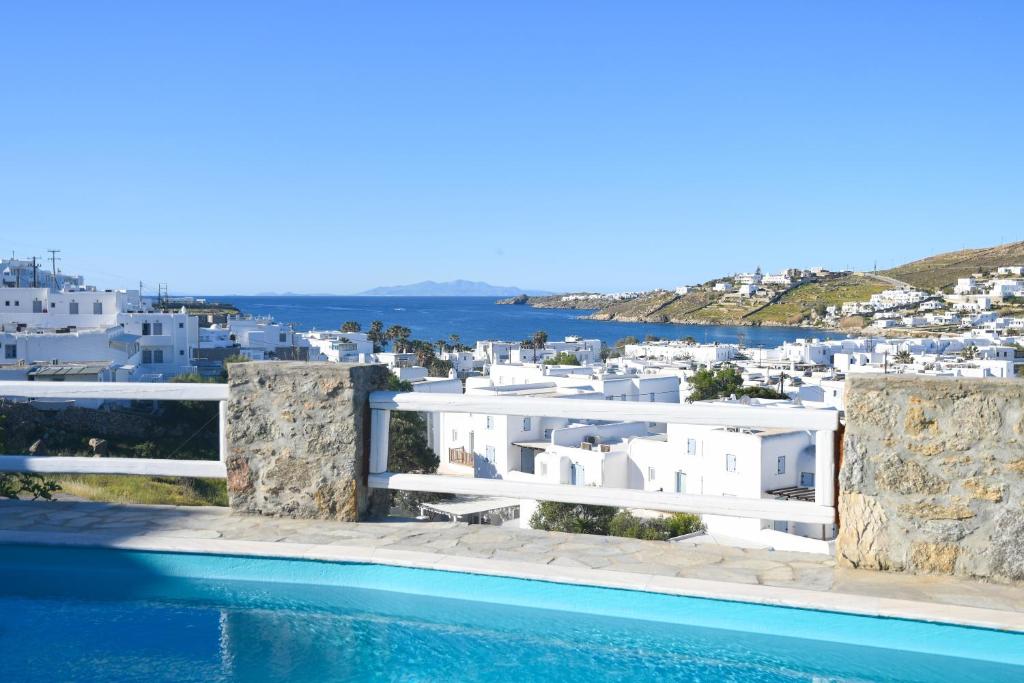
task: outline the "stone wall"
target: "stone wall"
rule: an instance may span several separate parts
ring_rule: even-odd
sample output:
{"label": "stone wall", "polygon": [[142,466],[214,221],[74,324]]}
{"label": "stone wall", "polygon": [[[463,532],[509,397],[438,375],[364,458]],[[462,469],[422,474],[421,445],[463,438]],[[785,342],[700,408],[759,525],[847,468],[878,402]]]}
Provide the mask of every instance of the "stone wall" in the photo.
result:
{"label": "stone wall", "polygon": [[354,521],[368,510],[369,498],[365,483],[369,443],[368,392],[387,387],[388,371],[384,366],[272,361],[230,364],[229,371],[227,485],[231,510],[269,515]]}
{"label": "stone wall", "polygon": [[936,378],[915,376],[848,376],[846,394],[846,435],[839,496],[840,529],[836,545],[837,562],[844,566],[922,574],[944,574],[1008,581],[1024,581],[1024,381],[1014,380]]}

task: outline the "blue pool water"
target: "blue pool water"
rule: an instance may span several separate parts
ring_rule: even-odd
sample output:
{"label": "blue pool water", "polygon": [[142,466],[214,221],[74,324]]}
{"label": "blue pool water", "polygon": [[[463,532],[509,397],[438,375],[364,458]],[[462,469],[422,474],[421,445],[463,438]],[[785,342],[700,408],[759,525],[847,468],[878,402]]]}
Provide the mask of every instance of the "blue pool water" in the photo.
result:
{"label": "blue pool water", "polygon": [[834,681],[1024,681],[1024,635],[944,625],[436,571],[326,562],[33,546],[0,546],[0,678],[5,681],[373,681]]}

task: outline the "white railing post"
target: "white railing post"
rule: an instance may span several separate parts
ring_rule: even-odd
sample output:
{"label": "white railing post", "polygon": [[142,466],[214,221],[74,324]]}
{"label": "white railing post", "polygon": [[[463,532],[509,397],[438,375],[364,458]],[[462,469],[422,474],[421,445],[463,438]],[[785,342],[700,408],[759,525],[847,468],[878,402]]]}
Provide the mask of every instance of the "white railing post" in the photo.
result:
{"label": "white railing post", "polygon": [[369,474],[380,474],[388,472],[389,430],[391,410],[383,409],[373,409],[371,412],[370,455]]}
{"label": "white railing post", "polygon": [[226,433],[227,423],[227,401],[222,400],[218,402],[218,426],[219,460],[225,463],[227,456],[227,437]]}
{"label": "white railing post", "polygon": [[834,507],[836,503],[834,486],[835,466],[835,459],[834,444],[835,432],[831,430],[818,430],[815,435],[815,503],[821,506]]}

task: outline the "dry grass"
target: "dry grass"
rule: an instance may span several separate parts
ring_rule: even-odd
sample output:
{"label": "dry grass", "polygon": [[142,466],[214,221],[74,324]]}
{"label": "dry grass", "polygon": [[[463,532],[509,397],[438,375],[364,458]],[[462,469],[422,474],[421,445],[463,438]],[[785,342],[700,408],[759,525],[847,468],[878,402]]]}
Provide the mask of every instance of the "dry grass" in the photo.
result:
{"label": "dry grass", "polygon": [[62,487],[61,493],[89,500],[118,503],[199,506],[207,505],[227,506],[226,486],[224,480],[177,477],[164,477],[109,475],[65,475],[54,478]]}
{"label": "dry grass", "polygon": [[959,277],[967,277],[976,272],[985,272],[994,270],[1000,266],[1024,264],[1024,241],[984,248],[964,250],[944,253],[918,260],[883,272],[884,274],[929,291],[953,285]]}

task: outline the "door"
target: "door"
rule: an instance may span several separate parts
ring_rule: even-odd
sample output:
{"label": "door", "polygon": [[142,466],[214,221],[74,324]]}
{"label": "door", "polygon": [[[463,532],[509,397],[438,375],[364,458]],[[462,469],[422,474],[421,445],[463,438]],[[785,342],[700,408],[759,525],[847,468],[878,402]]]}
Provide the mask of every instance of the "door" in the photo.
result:
{"label": "door", "polygon": [[686,493],[686,473],[680,471],[675,472],[675,493]]}
{"label": "door", "polygon": [[570,484],[578,486],[585,486],[585,470],[584,466],[574,462],[571,467],[571,479]]}

